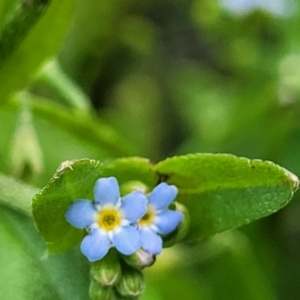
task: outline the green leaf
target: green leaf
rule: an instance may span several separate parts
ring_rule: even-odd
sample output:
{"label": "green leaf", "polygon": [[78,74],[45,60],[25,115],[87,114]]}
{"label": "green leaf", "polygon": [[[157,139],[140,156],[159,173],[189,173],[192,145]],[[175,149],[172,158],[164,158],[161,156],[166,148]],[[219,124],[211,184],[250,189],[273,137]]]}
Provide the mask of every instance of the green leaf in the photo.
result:
{"label": "green leaf", "polygon": [[179,190],[179,194],[176,200],[186,206],[190,215],[190,227],[185,240],[197,239],[239,226],[268,215],[276,211],[287,204],[298,183],[298,179],[286,170],[270,162],[246,159],[224,154],[197,154],[167,159],[153,167],[146,158],[126,158],[102,163],[98,161],[88,159],[69,161],[63,163],[46,187],[33,198],[33,212],[37,226],[47,243],[49,251],[56,252],[67,250],[77,244],[83,237],[86,231],[77,229],[68,224],[65,218],[65,213],[72,202],[77,199],[81,198],[93,200],[93,187],[96,180],[101,177],[115,176],[118,180],[122,191],[129,182],[138,181],[144,184],[150,191],[162,180],[177,186]]}
{"label": "green leaf", "polygon": [[67,250],[73,247],[83,238],[85,231],[77,229],[68,224],[65,218],[65,213],[72,202],[77,199],[81,198],[93,200],[93,189],[95,181],[101,177],[115,176],[121,185],[129,181],[134,181],[138,180],[152,188],[156,185],[158,178],[152,170],[152,167],[147,159],[139,158],[126,158],[104,163],[98,161],[86,159],[80,160],[68,161],[63,163],[52,178],[47,186],[38,194],[34,197],[32,207],[36,225],[46,241],[50,252],[58,252]]}
{"label": "green leaf", "polygon": [[5,25],[0,34],[0,66],[5,59],[11,54],[18,45],[24,38],[28,32],[34,25],[41,16],[48,5],[48,1],[39,0],[35,0],[27,2],[24,1],[23,3],[18,5],[14,12],[10,16],[8,21]]}
{"label": "green leaf", "polygon": [[286,170],[271,162],[258,160],[251,160],[226,154],[192,154],[194,155],[181,156],[170,158],[157,164],[154,169],[167,183],[176,185],[179,190],[179,194],[176,200],[184,204],[188,209],[190,216],[190,229],[184,240],[190,240],[197,239],[239,226],[274,213],[288,203],[293,193],[298,187],[298,178]]}
{"label": "green leaf", "polygon": [[[0,206],[0,213],[1,217],[0,228],[0,258],[1,270],[0,274],[1,288],[1,299],[10,300],[28,300],[37,299],[50,300],[54,299],[65,300],[72,299],[77,300],[84,299],[88,299],[89,273],[89,268],[87,262],[77,249],[67,253],[45,257],[44,252],[44,244],[34,226],[32,218],[25,216],[18,212],[11,210],[4,206]],[[1,195],[0,200],[4,200]]]}
{"label": "green leaf", "polygon": [[13,178],[0,174],[0,203],[4,204],[13,208],[14,209],[19,211],[26,215],[31,216],[31,202],[34,195],[38,192],[37,188],[24,184],[18,181]]}
{"label": "green leaf", "polygon": [[64,36],[69,25],[72,16],[74,1],[67,1],[53,0],[44,15],[38,20],[36,24],[22,41],[6,59],[1,66],[0,71],[0,82],[6,82],[0,86],[0,97],[1,101],[6,101],[8,95],[11,93],[21,89],[27,84],[34,73],[46,59],[56,54],[60,47]]}

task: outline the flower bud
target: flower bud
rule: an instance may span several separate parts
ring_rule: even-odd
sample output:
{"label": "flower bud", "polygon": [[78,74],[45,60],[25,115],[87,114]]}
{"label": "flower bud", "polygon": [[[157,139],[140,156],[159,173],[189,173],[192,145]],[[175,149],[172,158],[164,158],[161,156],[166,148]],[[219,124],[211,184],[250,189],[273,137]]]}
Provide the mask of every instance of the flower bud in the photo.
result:
{"label": "flower bud", "polygon": [[105,286],[112,286],[116,284],[120,280],[121,276],[121,268],[120,264],[119,257],[115,249],[110,249],[109,253],[106,256],[100,260],[93,263],[91,269],[91,274],[92,278],[101,284]]}
{"label": "flower bud", "polygon": [[146,251],[142,249],[138,249],[134,254],[128,256],[124,255],[122,255],[123,260],[129,265],[135,268],[143,268],[149,266],[150,266],[155,263],[156,257],[156,256],[151,254]]}
{"label": "flower bud", "polygon": [[120,281],[117,285],[116,288],[118,292],[121,296],[128,297],[138,297],[143,291],[145,287],[144,277],[141,271],[124,264],[123,270],[122,277]]}
{"label": "flower bud", "polygon": [[33,123],[32,116],[30,111],[25,105],[19,117],[17,125],[12,139],[10,155],[12,171],[14,175],[20,178],[25,179],[29,178],[34,175],[41,173],[43,166],[42,151],[39,144],[35,129]]}
{"label": "flower bud", "polygon": [[147,193],[148,189],[148,187],[143,183],[139,181],[128,181],[121,185],[120,190],[121,188],[121,194],[125,195],[137,190],[144,192],[142,193]]}
{"label": "flower bud", "polygon": [[189,213],[185,206],[181,203],[175,202],[176,208],[175,210],[179,211],[183,214],[183,218],[176,230],[169,234],[164,236],[162,236],[163,240],[163,247],[169,247],[181,241],[186,235],[189,229],[190,220]]}
{"label": "flower bud", "polygon": [[89,295],[92,300],[117,300],[115,293],[112,287],[103,286],[96,281],[92,279],[90,285],[89,291]]}

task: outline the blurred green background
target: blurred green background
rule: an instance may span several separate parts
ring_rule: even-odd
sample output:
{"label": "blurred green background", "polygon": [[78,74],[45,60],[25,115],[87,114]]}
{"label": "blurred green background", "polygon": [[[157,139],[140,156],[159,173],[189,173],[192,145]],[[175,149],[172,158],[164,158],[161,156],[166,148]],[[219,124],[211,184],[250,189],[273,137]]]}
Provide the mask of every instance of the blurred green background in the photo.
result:
{"label": "blurred green background", "polygon": [[[300,175],[300,2],[289,0],[150,0],[146,1],[130,0],[78,0],[67,24],[67,30],[62,44],[45,59],[51,62],[36,70],[20,86],[24,93],[11,94],[0,108],[0,172],[20,179],[39,188],[44,186],[62,161],[86,157],[100,160],[133,155],[148,157],[154,162],[172,155],[200,152],[225,153],[273,161]],[[298,193],[291,204],[276,214],[234,231],[226,232],[198,242],[178,245],[163,252],[153,267],[145,270],[147,286],[143,300],[195,299],[206,300],[248,300],[300,300],[300,206]],[[69,253],[44,258],[45,245],[35,229],[31,219],[4,205],[0,205],[0,298],[5,300],[32,299],[88,299],[88,265],[77,249]],[[19,2],[1,0],[0,5],[0,28],[5,28],[5,24]],[[21,64],[0,78],[15,78],[24,68]],[[30,50],[33,56],[39,52],[39,39]],[[38,36],[41,43],[48,42],[48,34]],[[56,31],[57,18],[47,24]],[[0,91],[6,84],[6,80],[0,80]]]}

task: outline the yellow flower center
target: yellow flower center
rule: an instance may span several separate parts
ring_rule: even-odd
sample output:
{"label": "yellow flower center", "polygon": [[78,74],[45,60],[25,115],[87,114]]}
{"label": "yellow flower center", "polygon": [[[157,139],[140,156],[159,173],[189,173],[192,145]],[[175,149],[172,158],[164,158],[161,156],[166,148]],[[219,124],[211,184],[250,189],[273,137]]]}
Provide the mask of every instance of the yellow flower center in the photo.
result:
{"label": "yellow flower center", "polygon": [[152,224],[155,214],[154,210],[150,207],[148,205],[147,210],[147,211],[145,215],[140,219],[139,219],[138,223],[142,226],[144,225],[148,225]]}
{"label": "yellow flower center", "polygon": [[99,212],[97,223],[103,229],[108,230],[112,230],[119,225],[121,221],[121,217],[119,212],[117,210],[113,209],[105,209]]}

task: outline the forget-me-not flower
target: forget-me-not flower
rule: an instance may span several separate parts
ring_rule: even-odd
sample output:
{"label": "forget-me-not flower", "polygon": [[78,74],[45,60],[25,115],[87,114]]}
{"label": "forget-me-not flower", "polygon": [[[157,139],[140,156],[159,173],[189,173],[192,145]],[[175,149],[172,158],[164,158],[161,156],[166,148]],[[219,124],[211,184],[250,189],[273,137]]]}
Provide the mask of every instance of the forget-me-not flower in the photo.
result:
{"label": "forget-me-not flower", "polygon": [[160,235],[168,234],[175,230],[183,218],[183,214],[180,212],[168,209],[168,207],[172,201],[176,198],[178,192],[177,188],[173,185],[169,185],[163,182],[156,186],[153,190],[148,197],[147,212],[143,217],[138,220],[139,229],[140,235],[141,233],[142,248],[148,252],[154,255],[161,253],[163,244],[162,239]]}
{"label": "forget-me-not flower", "polygon": [[84,199],[79,199],[72,203],[66,213],[66,218],[69,223],[75,227],[81,229],[88,229],[89,234],[84,237],[81,244],[81,251],[91,262],[99,260],[106,255],[110,247],[114,246],[121,254],[130,255],[140,248],[142,244],[139,232],[136,225],[137,220],[144,216],[147,210],[146,204],[147,200],[146,196],[140,191],[135,191],[121,198],[120,195],[118,183],[115,177],[101,178],[96,181],[94,188],[94,202]]}

